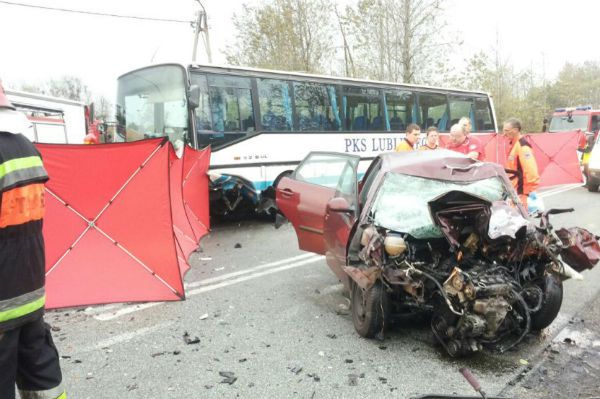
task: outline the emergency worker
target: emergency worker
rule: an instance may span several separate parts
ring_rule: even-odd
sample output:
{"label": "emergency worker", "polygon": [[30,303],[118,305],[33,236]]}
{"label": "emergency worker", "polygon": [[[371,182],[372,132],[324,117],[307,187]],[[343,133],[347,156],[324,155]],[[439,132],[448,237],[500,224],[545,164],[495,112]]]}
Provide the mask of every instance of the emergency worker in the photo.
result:
{"label": "emergency worker", "polygon": [[510,118],[503,123],[503,134],[508,138],[510,150],[505,164],[505,168],[511,171],[515,171],[514,175],[509,173],[509,177],[518,194],[523,205],[527,210],[527,199],[529,194],[536,191],[540,180],[538,169],[531,145],[525,138],[521,136],[521,121],[515,118]]}
{"label": "emergency worker", "polygon": [[396,146],[395,151],[399,152],[408,151],[413,151],[415,146],[419,139],[420,133],[420,127],[416,124],[409,124],[406,129],[405,138]]}
{"label": "emergency worker", "polygon": [[427,129],[425,143],[420,148],[419,146],[419,150],[434,150],[439,148],[439,132],[437,128],[438,127],[432,126]]}
{"label": "emergency worker", "polygon": [[468,136],[462,126],[458,123],[451,127],[449,138],[449,142],[446,147],[446,148],[466,155],[475,160],[484,161],[484,152],[483,147],[476,137]]}
{"label": "emergency worker", "polygon": [[44,184],[48,179],[39,152],[27,138],[21,134],[29,127],[29,123],[23,114],[17,111],[7,99],[0,81],[0,399],[15,399],[15,383],[22,399],[66,399],[66,394],[62,382],[58,353],[52,339],[49,327],[43,320],[45,300],[45,260],[42,226],[44,211]]}
{"label": "emergency worker", "polygon": [[466,136],[470,136],[469,135],[471,132],[472,128],[471,123],[471,119],[468,117],[461,117],[458,123],[462,128]]}

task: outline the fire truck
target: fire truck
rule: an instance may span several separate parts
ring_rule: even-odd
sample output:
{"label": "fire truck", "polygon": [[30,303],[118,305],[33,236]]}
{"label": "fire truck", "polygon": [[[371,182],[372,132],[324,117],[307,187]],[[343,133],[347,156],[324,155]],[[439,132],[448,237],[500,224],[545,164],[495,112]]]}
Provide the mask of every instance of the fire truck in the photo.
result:
{"label": "fire truck", "polygon": [[5,90],[7,97],[18,111],[22,112],[32,124],[31,128],[23,134],[33,142],[52,143],[83,144],[88,128],[88,112],[84,103],[72,100],[13,90]]}
{"label": "fire truck", "polygon": [[598,137],[598,133],[600,129],[600,110],[595,110],[590,106],[580,106],[568,108],[556,108],[550,121],[548,130],[550,133],[557,132],[563,132],[578,131],[582,133],[579,145],[579,150],[582,153],[581,160],[584,176],[586,177],[586,184],[589,191],[597,191],[599,185],[595,184],[595,179],[591,179],[589,168],[589,157]]}

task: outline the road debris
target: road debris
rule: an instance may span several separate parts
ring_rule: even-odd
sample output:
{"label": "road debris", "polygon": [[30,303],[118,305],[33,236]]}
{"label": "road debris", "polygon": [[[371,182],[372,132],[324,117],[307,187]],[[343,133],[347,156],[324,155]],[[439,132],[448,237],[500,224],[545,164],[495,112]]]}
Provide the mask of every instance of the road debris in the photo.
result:
{"label": "road debris", "polygon": [[224,371],[219,371],[219,375],[224,378],[221,382],[221,383],[225,383],[231,385],[237,380],[237,377],[236,377],[234,372]]}
{"label": "road debris", "polygon": [[358,375],[354,374],[349,374],[348,377],[348,385],[351,386],[356,386],[358,385],[357,381],[358,377]]}
{"label": "road debris", "polygon": [[183,335],[183,339],[186,344],[189,345],[194,344],[198,344],[200,341],[199,337],[197,337],[197,336],[192,339],[191,340],[190,336],[186,330]]}
{"label": "road debris", "polygon": [[234,246],[234,248],[239,249],[237,248],[242,248],[242,245],[240,243],[236,243]]}

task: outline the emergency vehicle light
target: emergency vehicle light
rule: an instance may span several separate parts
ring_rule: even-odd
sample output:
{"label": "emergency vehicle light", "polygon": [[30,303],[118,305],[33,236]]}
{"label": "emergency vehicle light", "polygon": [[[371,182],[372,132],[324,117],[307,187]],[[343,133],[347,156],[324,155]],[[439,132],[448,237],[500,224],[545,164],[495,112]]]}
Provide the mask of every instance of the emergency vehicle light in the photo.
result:
{"label": "emergency vehicle light", "polygon": [[591,110],[592,108],[591,104],[586,106],[582,106],[576,107],[576,110],[583,110],[583,111],[587,110]]}
{"label": "emergency vehicle light", "polygon": [[557,108],[556,107],[555,112],[565,112],[566,110],[566,108]]}

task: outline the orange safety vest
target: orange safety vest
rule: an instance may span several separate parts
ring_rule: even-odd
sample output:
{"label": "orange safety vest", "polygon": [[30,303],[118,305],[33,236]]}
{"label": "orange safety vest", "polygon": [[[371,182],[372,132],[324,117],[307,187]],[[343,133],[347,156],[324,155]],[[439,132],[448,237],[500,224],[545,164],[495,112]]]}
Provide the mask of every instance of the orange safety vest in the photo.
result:
{"label": "orange safety vest", "polygon": [[406,139],[403,139],[400,144],[396,146],[395,150],[396,152],[409,151],[413,151],[414,149],[413,145],[409,143]]}
{"label": "orange safety vest", "polygon": [[516,171],[517,175],[509,175],[511,181],[521,200],[526,207],[527,205],[527,196],[532,192],[536,191],[539,185],[540,178],[536,161],[530,143],[523,137],[520,136],[513,142],[505,164],[505,168],[511,170]]}

